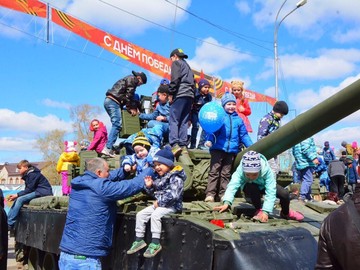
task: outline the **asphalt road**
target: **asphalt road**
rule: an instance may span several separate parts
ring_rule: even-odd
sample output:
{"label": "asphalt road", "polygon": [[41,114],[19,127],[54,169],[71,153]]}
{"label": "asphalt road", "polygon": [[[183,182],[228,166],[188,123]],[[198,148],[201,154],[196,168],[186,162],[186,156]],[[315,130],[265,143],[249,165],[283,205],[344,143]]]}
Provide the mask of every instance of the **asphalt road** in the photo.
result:
{"label": "asphalt road", "polygon": [[15,259],[15,251],[14,246],[15,240],[14,242],[14,237],[9,237],[9,242],[8,255],[7,270],[18,270],[27,269],[23,267],[22,264],[18,264]]}

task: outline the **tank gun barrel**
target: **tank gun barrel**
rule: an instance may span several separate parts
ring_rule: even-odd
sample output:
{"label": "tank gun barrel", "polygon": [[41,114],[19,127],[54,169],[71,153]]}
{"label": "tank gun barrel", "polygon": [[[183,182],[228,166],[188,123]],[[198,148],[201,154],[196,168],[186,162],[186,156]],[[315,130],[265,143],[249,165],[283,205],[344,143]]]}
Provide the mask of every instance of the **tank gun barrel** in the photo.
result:
{"label": "tank gun barrel", "polygon": [[243,155],[249,150],[253,150],[262,154],[269,159],[283,152],[300,142],[335,123],[360,109],[360,80],[357,81],[305,112],[299,115],[294,119],[271,134],[257,142],[248,148],[239,153],[236,158],[234,169],[238,166]]}

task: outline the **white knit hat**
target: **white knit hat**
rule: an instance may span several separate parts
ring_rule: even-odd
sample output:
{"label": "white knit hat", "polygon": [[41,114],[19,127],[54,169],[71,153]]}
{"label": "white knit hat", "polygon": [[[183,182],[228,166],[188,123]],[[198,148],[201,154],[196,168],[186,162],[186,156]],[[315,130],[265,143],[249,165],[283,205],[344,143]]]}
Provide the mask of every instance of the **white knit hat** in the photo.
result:
{"label": "white knit hat", "polygon": [[249,152],[245,153],[242,159],[242,167],[244,172],[247,173],[256,173],[260,171],[261,169],[261,161],[260,154],[254,151],[247,151]]}

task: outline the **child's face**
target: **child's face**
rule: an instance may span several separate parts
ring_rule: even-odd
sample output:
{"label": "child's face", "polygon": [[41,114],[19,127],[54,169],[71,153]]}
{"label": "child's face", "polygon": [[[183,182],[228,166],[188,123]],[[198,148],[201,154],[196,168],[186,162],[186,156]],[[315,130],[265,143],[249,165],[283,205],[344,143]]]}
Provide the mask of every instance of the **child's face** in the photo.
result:
{"label": "child's face", "polygon": [[140,145],[135,145],[133,149],[134,149],[136,155],[139,159],[143,159],[143,158],[147,157],[148,153],[148,150],[144,147]]}
{"label": "child's face", "polygon": [[154,163],[155,171],[160,175],[158,176],[162,176],[171,170],[171,168],[170,167],[166,165],[155,161]]}
{"label": "child's face", "polygon": [[168,95],[165,93],[158,93],[158,98],[159,102],[163,104],[167,102],[168,100]]}
{"label": "child's face", "polygon": [[202,87],[200,91],[201,94],[203,95],[207,95],[209,93],[210,87],[207,85],[206,85]]}
{"label": "child's face", "polygon": [[256,180],[259,176],[259,175],[258,171],[257,173],[251,173],[245,172],[245,174],[246,178],[247,178],[252,181]]}
{"label": "child's face", "polygon": [[236,98],[242,98],[243,94],[243,89],[241,88],[234,88],[233,87],[232,92]]}
{"label": "child's face", "polygon": [[236,103],[234,102],[229,102],[225,104],[224,108],[227,113],[232,114],[234,111],[235,113],[236,107]]}
{"label": "child's face", "polygon": [[99,122],[97,121],[93,121],[91,124],[92,127],[94,131],[97,131],[99,127]]}
{"label": "child's face", "polygon": [[20,166],[20,169],[18,166],[19,172],[22,176],[28,169],[28,167],[26,166]]}

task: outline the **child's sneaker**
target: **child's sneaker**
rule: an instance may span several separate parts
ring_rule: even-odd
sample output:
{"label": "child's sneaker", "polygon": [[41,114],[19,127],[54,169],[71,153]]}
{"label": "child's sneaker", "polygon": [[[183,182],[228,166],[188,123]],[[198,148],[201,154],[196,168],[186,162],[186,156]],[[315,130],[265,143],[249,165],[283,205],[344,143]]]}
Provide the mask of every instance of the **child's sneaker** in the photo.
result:
{"label": "child's sneaker", "polygon": [[302,221],[304,218],[304,216],[299,212],[291,210],[289,210],[289,214],[287,215],[286,215],[281,212],[280,215],[282,218],[287,219],[299,221]]}
{"label": "child's sneaker", "polygon": [[140,240],[142,241],[134,241],[131,247],[127,252],[128,255],[133,254],[147,246],[147,245],[144,240]]}
{"label": "child's sneaker", "polygon": [[162,248],[160,244],[158,244],[150,243],[147,249],[143,255],[144,257],[149,258],[153,257],[160,251],[161,251]]}

